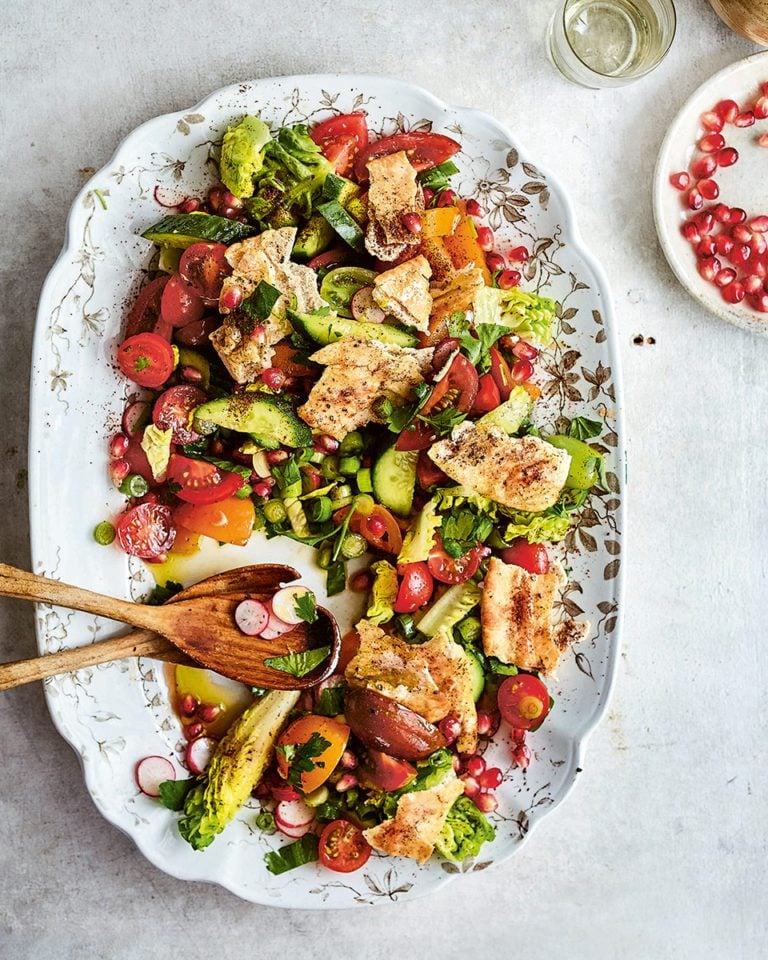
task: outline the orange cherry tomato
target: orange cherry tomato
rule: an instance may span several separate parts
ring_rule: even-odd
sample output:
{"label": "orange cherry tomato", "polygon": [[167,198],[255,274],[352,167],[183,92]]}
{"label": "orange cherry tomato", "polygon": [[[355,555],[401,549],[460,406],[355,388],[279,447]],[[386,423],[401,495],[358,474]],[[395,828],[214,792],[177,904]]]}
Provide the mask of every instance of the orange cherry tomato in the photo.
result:
{"label": "orange cherry tomato", "polygon": [[402,533],[396,519],[388,509],[377,504],[367,517],[355,512],[350,522],[350,530],[364,537],[371,547],[387,553],[398,555],[402,547]]}
{"label": "orange cherry tomato", "polygon": [[251,536],[255,522],[255,511],[253,503],[250,499],[240,499],[234,496],[218,502],[209,504],[182,503],[174,511],[174,517],[180,525],[193,532],[224,542],[245,545]]}
{"label": "orange cherry tomato", "polygon": [[306,758],[308,766],[311,761],[312,768],[301,772],[298,784],[304,794],[311,793],[324,783],[331,774],[341,758],[349,738],[350,730],[348,726],[332,718],[309,714],[299,718],[292,723],[281,733],[277,743],[277,759],[278,771],[283,778],[288,779],[298,750],[303,745],[308,743],[315,733],[329,744],[321,752]]}

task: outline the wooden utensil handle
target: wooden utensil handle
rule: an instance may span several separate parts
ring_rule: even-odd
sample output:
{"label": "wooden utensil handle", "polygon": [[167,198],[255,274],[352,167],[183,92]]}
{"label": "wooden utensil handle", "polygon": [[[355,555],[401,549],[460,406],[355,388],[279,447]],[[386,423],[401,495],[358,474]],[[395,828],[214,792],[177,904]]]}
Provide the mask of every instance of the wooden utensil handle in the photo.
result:
{"label": "wooden utensil handle", "polygon": [[0,595],[19,599],[50,603],[110,618],[136,626],[158,631],[162,622],[162,615],[157,608],[116,599],[46,578],[0,563]]}
{"label": "wooden utensil handle", "polygon": [[194,662],[166,640],[148,630],[136,630],[126,635],[77,648],[69,649],[33,658],[0,664],[0,691],[59,674],[78,670],[85,667],[133,656],[145,656],[172,662],[192,664]]}

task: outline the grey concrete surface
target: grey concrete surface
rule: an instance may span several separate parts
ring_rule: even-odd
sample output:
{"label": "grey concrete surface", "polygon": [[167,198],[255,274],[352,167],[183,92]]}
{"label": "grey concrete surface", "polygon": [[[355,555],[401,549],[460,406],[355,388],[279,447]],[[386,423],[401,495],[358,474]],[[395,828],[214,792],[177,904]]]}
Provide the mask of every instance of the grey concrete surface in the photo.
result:
{"label": "grey concrete surface", "polygon": [[[29,359],[37,294],[61,244],[66,212],[88,169],[103,165],[122,136],[148,117],[192,104],[210,90],[237,79],[300,72],[338,71],[383,73],[416,82],[459,104],[482,107],[509,123],[535,158],[559,176],[574,199],[584,236],[611,278],[617,308],[629,433],[631,500],[623,665],[610,714],[591,740],[580,786],[510,863],[454,884],[430,900],[376,910],[318,915],[253,907],[216,888],[179,882],[157,871],[91,806],[75,756],[53,730],[39,685],[0,695],[0,959],[5,960],[195,957],[340,958],[507,956],[567,957],[573,960],[637,960],[675,958],[754,960],[768,955],[765,866],[767,850],[765,735],[768,455],[764,429],[768,399],[768,339],[754,338],[703,313],[677,284],[656,244],[649,186],[658,145],[679,104],[710,74],[756,48],[724,30],[704,0],[679,0],[680,26],[672,53],[657,73],[623,90],[595,92],[566,85],[545,60],[543,36],[554,0],[333,2],[166,3],[53,0],[27,5],[0,0],[0,202],[2,231],[0,336],[0,559],[23,566],[29,562],[25,470]],[[35,653],[31,611],[17,602],[0,601],[0,658],[11,659]],[[656,342],[634,345],[640,333]]]}

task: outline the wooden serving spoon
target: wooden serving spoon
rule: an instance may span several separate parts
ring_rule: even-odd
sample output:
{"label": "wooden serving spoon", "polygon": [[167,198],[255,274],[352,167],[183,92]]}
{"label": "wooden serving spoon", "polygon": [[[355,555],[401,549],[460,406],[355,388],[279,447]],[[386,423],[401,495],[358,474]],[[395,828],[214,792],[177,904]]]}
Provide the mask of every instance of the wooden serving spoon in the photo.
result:
{"label": "wooden serving spoon", "polygon": [[[209,577],[183,590],[161,606],[151,606],[112,598],[0,564],[0,596],[50,603],[95,614],[143,628],[115,638],[34,658],[0,665],[0,690],[87,666],[133,656],[144,656],[205,667],[248,685],[274,689],[303,689],[321,682],[335,670],[342,640],[335,619],[325,608],[317,607],[318,619],[313,625],[302,622],[274,641],[243,634],[236,625],[233,612],[243,599],[250,598],[267,601],[281,585],[299,579],[299,573],[291,567],[271,564],[247,566]],[[263,660],[326,645],[331,647],[330,657],[308,675],[298,677],[266,666]]]}

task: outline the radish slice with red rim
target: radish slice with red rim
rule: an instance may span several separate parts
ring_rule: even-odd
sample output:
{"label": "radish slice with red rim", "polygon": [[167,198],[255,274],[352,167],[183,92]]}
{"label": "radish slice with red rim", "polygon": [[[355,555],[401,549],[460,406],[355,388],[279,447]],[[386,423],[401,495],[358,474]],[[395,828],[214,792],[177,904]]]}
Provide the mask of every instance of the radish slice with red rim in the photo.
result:
{"label": "radish slice with red rim", "polygon": [[165,757],[155,755],[146,757],[137,763],[135,773],[136,782],[141,792],[150,797],[156,798],[160,796],[159,786],[162,782],[176,779],[176,771],[171,762]]}
{"label": "radish slice with red rim", "polygon": [[294,629],[295,624],[287,623],[277,616],[269,605],[269,617],[267,625],[261,630],[260,635],[263,639],[273,640]]}
{"label": "radish slice with red rim", "polygon": [[217,741],[211,737],[203,736],[191,741],[188,745],[186,752],[186,761],[190,771],[196,775],[202,774],[205,770],[217,746]]}
{"label": "radish slice with red rim", "polygon": [[135,401],[127,406],[123,414],[122,421],[123,432],[130,438],[134,438],[138,437],[143,429],[150,421],[150,404],[146,401]]}
{"label": "radish slice with red rim", "polygon": [[272,614],[285,624],[296,625],[304,620],[297,612],[296,603],[299,598],[312,592],[306,587],[297,585],[282,588],[275,593],[271,600]]}
{"label": "radish slice with red rim", "polygon": [[353,316],[356,320],[365,322],[382,323],[386,318],[386,313],[374,300],[372,295],[373,287],[367,286],[359,289],[354,295],[351,302],[351,309]]}
{"label": "radish slice with red rim", "polygon": [[260,601],[253,599],[245,599],[239,603],[235,611],[235,620],[238,627],[244,634],[251,636],[260,635],[267,626],[270,619],[270,614],[266,605]]}
{"label": "radish slice with red rim", "polygon": [[278,803],[275,812],[275,818],[277,823],[290,829],[295,829],[305,826],[311,825],[315,818],[315,812],[301,799],[295,799],[293,800],[284,800]]}
{"label": "radish slice with red rim", "polygon": [[276,820],[275,823],[280,832],[285,836],[291,839],[299,839],[308,833],[312,827],[311,823],[302,825],[298,827],[289,827]]}

